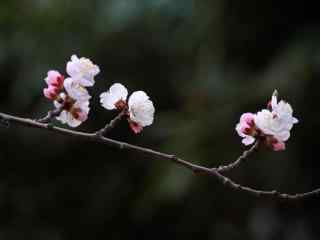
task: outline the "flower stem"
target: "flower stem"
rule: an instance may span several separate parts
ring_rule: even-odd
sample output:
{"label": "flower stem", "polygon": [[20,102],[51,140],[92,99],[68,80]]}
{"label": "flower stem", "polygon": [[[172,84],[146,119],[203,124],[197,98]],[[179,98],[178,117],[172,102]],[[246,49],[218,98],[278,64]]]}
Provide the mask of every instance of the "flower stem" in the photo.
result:
{"label": "flower stem", "polygon": [[97,131],[96,134],[98,136],[102,136],[104,135],[114,128],[122,119],[124,117],[127,115],[127,110],[125,109],[123,110],[113,119],[107,124],[106,123],[105,127]]}
{"label": "flower stem", "polygon": [[51,122],[54,118],[60,115],[60,114],[63,110],[62,106],[61,108],[59,108],[49,111],[45,117],[38,119],[35,121],[42,123],[47,123]]}

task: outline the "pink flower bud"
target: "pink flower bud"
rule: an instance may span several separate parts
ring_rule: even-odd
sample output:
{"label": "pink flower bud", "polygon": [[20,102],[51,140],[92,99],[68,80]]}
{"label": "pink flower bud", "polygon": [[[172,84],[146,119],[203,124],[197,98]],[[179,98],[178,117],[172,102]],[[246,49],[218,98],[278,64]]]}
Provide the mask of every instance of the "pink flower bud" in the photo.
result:
{"label": "pink flower bud", "polygon": [[57,87],[50,85],[49,85],[47,89],[46,87],[43,91],[44,96],[49,99],[52,100],[53,100],[57,97],[59,93],[59,89]]}
{"label": "pink flower bud", "polygon": [[64,80],[64,76],[62,75],[57,71],[52,70],[48,72],[47,77],[45,80],[49,86],[51,85],[57,87],[57,88],[61,88],[63,85]]}

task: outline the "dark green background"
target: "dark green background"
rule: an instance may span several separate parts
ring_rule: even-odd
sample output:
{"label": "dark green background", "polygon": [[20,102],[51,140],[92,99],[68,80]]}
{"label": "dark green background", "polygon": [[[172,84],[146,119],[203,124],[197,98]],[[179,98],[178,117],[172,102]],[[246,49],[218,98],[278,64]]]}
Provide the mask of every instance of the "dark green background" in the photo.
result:
{"label": "dark green background", "polygon": [[[275,189],[287,192],[307,191],[320,186],[319,167],[319,134],[320,18],[317,7],[302,1],[291,1],[289,5],[285,1],[178,0],[0,0],[0,111],[32,118],[43,116],[53,105],[42,96],[42,90],[45,86],[44,78],[49,68],[64,72],[66,63],[72,54],[89,57],[100,66],[101,71],[96,80],[96,85],[89,90],[93,96],[89,120],[78,128],[84,131],[95,131],[115,116],[115,112],[108,112],[99,106],[99,94],[115,82],[122,82],[132,91],[142,89],[150,95],[156,107],[155,122],[138,136],[134,135],[124,120],[109,136],[113,138],[171,153],[207,166],[215,166],[234,160],[245,149],[234,129],[242,112],[255,111],[265,107],[274,89],[278,89],[281,96],[290,102],[300,123],[294,127],[286,151],[277,153],[266,150],[259,151],[244,165],[227,175],[240,183],[262,189]],[[76,239],[209,239],[306,240],[319,239],[319,197],[296,203],[284,203],[256,198],[226,188],[210,177],[196,177],[188,171],[170,163],[151,159],[143,155],[121,151],[91,142],[61,136],[38,130],[12,126],[12,128],[0,127],[0,239],[44,239],[53,240]]]}

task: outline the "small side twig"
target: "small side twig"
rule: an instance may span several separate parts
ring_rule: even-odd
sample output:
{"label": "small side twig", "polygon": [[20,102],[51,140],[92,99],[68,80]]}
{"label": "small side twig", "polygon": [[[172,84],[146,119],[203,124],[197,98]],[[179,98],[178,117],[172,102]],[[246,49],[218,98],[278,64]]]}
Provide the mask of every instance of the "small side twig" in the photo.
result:
{"label": "small side twig", "polygon": [[243,162],[247,160],[250,155],[258,149],[260,143],[259,140],[257,140],[254,145],[252,145],[249,149],[244,151],[235,161],[230,163],[231,164],[226,165],[222,165],[217,168],[212,168],[212,170],[215,170],[219,172],[220,173],[226,172],[231,170],[237,167]]}
{"label": "small side twig", "polygon": [[113,119],[101,129],[96,132],[97,137],[98,136],[102,136],[104,135],[114,128],[127,114],[127,110],[125,109],[122,111]]}
{"label": "small side twig", "polygon": [[53,109],[55,110],[50,110],[45,117],[38,119],[35,121],[42,123],[47,123],[51,122],[54,118],[60,115],[60,114],[63,110],[62,106],[61,108]]}

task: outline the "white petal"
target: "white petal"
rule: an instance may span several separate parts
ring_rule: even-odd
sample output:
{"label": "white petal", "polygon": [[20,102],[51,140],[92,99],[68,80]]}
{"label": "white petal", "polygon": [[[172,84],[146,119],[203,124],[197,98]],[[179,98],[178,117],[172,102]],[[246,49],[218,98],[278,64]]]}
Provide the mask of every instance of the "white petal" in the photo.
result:
{"label": "white petal", "polygon": [[250,145],[254,143],[255,139],[254,137],[250,136],[245,136],[247,137],[243,138],[242,143],[247,146],[248,145]]}
{"label": "white petal", "polygon": [[148,95],[143,91],[135,91],[137,92],[133,92],[130,97],[128,103],[129,106],[135,104],[139,102],[143,102],[149,99]]}
{"label": "white petal", "polygon": [[60,121],[60,122],[64,124],[68,124],[71,127],[75,127],[79,126],[82,122],[76,119],[68,112],[64,110],[64,111],[61,112],[60,116],[56,117],[56,119]]}
{"label": "white petal", "polygon": [[76,55],[72,55],[71,57],[71,61],[68,62],[66,67],[66,71],[71,77],[77,75],[78,73],[78,69],[76,64],[79,60],[77,56]]}
{"label": "white petal", "polygon": [[67,92],[69,96],[75,100],[85,101],[90,99],[91,97],[86,89],[75,81],[75,80],[71,78],[67,78],[64,82],[64,87]]}
{"label": "white petal", "polygon": [[271,102],[271,106],[273,110],[277,107],[277,97],[278,96],[274,95],[273,94]]}
{"label": "white petal", "polygon": [[68,112],[67,112],[66,116],[65,123],[69,125],[69,126],[75,128],[73,127],[78,127],[82,122],[76,119]]}
{"label": "white petal", "polygon": [[71,61],[68,62],[66,68],[67,73],[76,81],[81,85],[86,87],[93,86],[95,82],[94,79],[95,75],[97,75],[100,71],[99,67],[97,65],[93,64],[91,60],[83,57],[79,59],[76,55],[71,56]]}
{"label": "white petal", "polygon": [[89,101],[77,101],[74,105],[75,109],[76,108],[82,109],[80,110],[86,113],[89,113],[90,110],[89,105]]}
{"label": "white petal", "polygon": [[276,109],[274,110],[280,115],[292,115],[293,111],[291,105],[288,103],[282,100],[281,100],[278,105]]}
{"label": "white petal", "polygon": [[100,102],[103,107],[108,110],[111,110],[116,109],[115,104],[117,101],[117,99],[113,98],[113,96],[108,92],[104,92],[100,94]]}
{"label": "white petal", "polygon": [[236,126],[236,128],[235,128],[239,136],[243,137],[247,136],[241,131],[241,125],[239,122]]}
{"label": "white petal", "polygon": [[267,109],[263,109],[263,110],[257,113],[254,118],[255,124],[260,130],[267,134],[269,134],[269,133],[271,130],[270,126],[273,118],[273,114],[268,110]]}
{"label": "white petal", "polygon": [[80,85],[81,85],[85,87],[92,87],[95,83],[94,77],[89,75],[87,76],[88,75],[83,75],[80,77],[76,77],[76,78]]}
{"label": "white petal", "polygon": [[80,120],[76,119],[71,115],[73,114],[68,113],[68,119],[67,123],[69,126],[74,128],[79,126],[82,122]]}
{"label": "white petal", "polygon": [[109,110],[111,110],[116,109],[116,108],[115,104],[119,101],[121,100],[125,102],[128,94],[128,93],[127,89],[121,84],[117,83],[115,84],[113,84],[107,92],[103,92],[100,96],[100,102],[103,107]]}
{"label": "white petal", "polygon": [[78,61],[79,59],[76,54],[73,54],[71,57],[71,61],[74,62],[74,61]]}
{"label": "white petal", "polygon": [[68,112],[64,110],[63,110],[58,117],[55,118],[61,122],[61,123],[65,124],[67,121],[68,116],[67,118],[67,116]]}
{"label": "white petal", "polygon": [[116,83],[112,85],[109,90],[111,94],[116,96],[120,100],[126,101],[128,93],[127,88],[123,85],[119,83]]}
{"label": "white petal", "polygon": [[279,140],[279,141],[283,141],[284,142],[288,140],[290,136],[290,131],[284,131],[277,133],[275,136],[275,138]]}
{"label": "white petal", "polygon": [[148,126],[152,124],[154,119],[154,114],[155,110],[153,104],[150,100],[148,100],[142,105],[132,105],[130,109],[129,108],[130,115],[130,119],[138,123],[143,127]]}
{"label": "white petal", "polygon": [[63,105],[58,102],[59,101],[54,101],[54,104],[55,108],[59,108]]}

